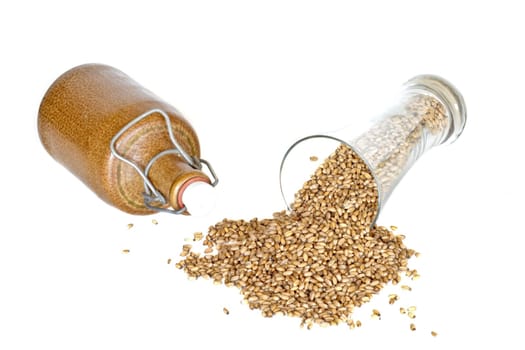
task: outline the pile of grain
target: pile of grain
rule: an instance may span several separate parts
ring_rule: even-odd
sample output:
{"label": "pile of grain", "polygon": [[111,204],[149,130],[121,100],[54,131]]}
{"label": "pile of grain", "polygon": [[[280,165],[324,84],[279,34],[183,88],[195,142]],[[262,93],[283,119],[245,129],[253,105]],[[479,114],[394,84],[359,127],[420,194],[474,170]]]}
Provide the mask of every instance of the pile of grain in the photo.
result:
{"label": "pile of grain", "polygon": [[367,302],[388,282],[397,283],[400,279],[400,274],[409,272],[406,261],[415,253],[403,245],[402,236],[397,236],[386,227],[371,226],[378,210],[378,191],[371,173],[361,158],[347,146],[341,145],[318,169],[297,193],[291,213],[279,212],[269,219],[237,220],[224,220],[211,227],[203,242],[207,248],[202,256],[186,247],[182,254],[184,258],[175,265],[194,278],[202,277],[239,288],[250,308],[260,310],[265,317],[279,314],[300,317],[303,323],[337,324],[342,321],[353,322],[350,317],[353,309]]}

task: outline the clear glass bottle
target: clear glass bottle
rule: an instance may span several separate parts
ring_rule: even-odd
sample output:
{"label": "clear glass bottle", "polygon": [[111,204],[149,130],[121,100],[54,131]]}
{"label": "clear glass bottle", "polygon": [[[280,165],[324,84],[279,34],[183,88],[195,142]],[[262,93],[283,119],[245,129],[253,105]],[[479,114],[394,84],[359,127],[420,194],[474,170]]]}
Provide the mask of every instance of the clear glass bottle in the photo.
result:
{"label": "clear glass bottle", "polygon": [[411,79],[404,84],[396,102],[382,114],[364,122],[360,121],[352,126],[341,129],[334,133],[325,135],[312,135],[298,140],[286,152],[281,163],[280,174],[281,193],[289,210],[295,193],[316,169],[322,161],[330,155],[342,143],[352,148],[365,162],[371,170],[378,188],[378,201],[379,205],[377,216],[397,184],[419,157],[434,146],[453,142],[462,134],[466,121],[466,107],[462,96],[452,84],[440,77],[432,75],[420,75]]}
{"label": "clear glass bottle", "polygon": [[[200,144],[193,128],[180,112],[120,71],[112,67],[99,64],[88,64],[73,68],[62,75],[53,83],[44,96],[39,109],[38,120],[38,130],[43,145],[50,155],[72,172],[104,201],[126,212],[133,214],[150,214],[160,210],[178,214],[191,213],[210,207],[203,202],[212,201],[210,188],[216,185],[218,180],[209,163],[200,157]],[[203,171],[202,164],[208,167],[208,172]]]}

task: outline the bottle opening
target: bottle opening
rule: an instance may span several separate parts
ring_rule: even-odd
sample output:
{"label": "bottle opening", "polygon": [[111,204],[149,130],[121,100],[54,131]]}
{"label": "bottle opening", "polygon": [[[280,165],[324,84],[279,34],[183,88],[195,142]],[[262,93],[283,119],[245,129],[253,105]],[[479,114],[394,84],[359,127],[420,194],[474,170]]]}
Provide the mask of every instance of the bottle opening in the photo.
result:
{"label": "bottle opening", "polygon": [[216,205],[216,191],[207,178],[193,178],[189,180],[180,188],[178,196],[178,203],[180,207],[186,207],[187,212],[191,215],[200,217],[205,216],[212,212]]}
{"label": "bottle opening", "polygon": [[[367,162],[354,148],[346,142],[336,137],[328,135],[313,135],[301,139],[294,143],[286,152],[281,163],[279,176],[281,193],[285,202],[287,210],[292,211],[292,206],[295,200],[296,194],[327,159],[342,145],[349,147],[355,153],[359,156],[368,167],[368,170],[372,176],[371,181],[375,181],[377,188],[377,210],[372,225],[376,221],[382,204],[381,199],[381,190],[380,185]],[[347,165],[341,164],[342,168]]]}

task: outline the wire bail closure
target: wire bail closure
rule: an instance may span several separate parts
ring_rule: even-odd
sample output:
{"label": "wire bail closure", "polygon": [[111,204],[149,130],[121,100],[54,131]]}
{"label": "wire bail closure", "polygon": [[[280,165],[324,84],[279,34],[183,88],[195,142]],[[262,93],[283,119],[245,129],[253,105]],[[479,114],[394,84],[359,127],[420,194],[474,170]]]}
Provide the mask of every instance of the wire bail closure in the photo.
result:
{"label": "wire bail closure", "polygon": [[[206,166],[212,178],[211,186],[215,187],[218,183],[218,178],[210,163],[201,158],[190,156],[179,144],[174,135],[169,115],[161,109],[152,109],[138,116],[123,127],[120,131],[115,134],[110,143],[110,149],[113,156],[129,165],[140,175],[144,182],[144,186],[145,190],[142,194],[144,199],[144,203],[147,208],[160,212],[165,212],[173,214],[182,214],[187,211],[185,206],[178,210],[170,209],[161,207],[167,204],[167,200],[153,184],[148,176],[149,171],[157,159],[169,154],[175,154],[180,155],[193,169],[201,170],[203,164]],[[115,145],[117,140],[130,128],[142,120],[156,113],[160,114],[165,120],[169,137],[175,148],[165,150],[152,157],[143,171],[136,163],[117,152]]]}

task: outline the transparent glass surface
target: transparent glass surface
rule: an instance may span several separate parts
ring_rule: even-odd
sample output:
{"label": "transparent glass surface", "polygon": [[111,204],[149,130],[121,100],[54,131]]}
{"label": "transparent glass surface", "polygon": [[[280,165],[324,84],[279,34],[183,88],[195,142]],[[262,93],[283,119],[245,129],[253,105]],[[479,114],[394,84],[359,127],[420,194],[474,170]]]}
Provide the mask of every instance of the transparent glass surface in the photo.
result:
{"label": "transparent glass surface", "polygon": [[420,75],[405,83],[396,103],[379,116],[361,120],[349,127],[346,127],[328,135],[312,135],[296,141],[286,152],[281,163],[280,172],[280,180],[281,192],[289,211],[295,194],[329,155],[342,143],[352,148],[368,165],[377,185],[379,206],[377,216],[398,183],[419,157],[434,146],[455,141],[462,132],[466,122],[466,111],[462,95],[449,83],[440,77],[429,75]]}

